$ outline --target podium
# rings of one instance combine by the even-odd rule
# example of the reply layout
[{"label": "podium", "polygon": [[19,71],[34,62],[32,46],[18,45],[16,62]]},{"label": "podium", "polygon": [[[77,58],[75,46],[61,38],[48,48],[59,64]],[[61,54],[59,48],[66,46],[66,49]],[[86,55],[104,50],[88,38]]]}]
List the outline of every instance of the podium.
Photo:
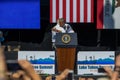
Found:
[{"label": "podium", "polygon": [[58,72],[62,72],[63,70],[67,68],[67,69],[74,70],[75,61],[75,57],[77,44],[77,34],[75,33],[57,33],[56,36],[56,40],[55,44],[57,48],[56,49],[57,62],[57,66]]}]

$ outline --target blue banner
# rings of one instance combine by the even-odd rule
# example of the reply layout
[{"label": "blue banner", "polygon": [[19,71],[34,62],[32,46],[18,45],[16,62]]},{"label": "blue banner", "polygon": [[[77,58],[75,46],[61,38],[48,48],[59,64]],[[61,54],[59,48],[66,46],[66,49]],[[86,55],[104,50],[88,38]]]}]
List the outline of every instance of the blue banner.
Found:
[{"label": "blue banner", "polygon": [[40,29],[40,0],[1,0],[0,3],[0,29]]}]

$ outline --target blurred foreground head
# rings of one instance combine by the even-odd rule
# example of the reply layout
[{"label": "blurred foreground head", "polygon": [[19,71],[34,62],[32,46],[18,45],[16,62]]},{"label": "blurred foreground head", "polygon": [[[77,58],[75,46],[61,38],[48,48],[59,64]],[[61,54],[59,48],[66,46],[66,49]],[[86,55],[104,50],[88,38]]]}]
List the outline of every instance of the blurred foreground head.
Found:
[{"label": "blurred foreground head", "polygon": [[115,7],[117,7],[115,8],[120,7],[120,0],[116,0],[115,3]]}]

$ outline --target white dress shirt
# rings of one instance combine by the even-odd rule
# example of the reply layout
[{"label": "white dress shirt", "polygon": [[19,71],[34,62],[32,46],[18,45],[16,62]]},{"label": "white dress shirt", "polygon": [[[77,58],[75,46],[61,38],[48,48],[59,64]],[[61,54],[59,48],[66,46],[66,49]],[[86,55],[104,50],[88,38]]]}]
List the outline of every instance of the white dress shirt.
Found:
[{"label": "white dress shirt", "polygon": [[[70,25],[68,24],[66,24],[62,27],[61,28],[59,24],[57,24],[57,25],[52,28],[54,28],[61,31],[63,33],[74,33],[74,31]],[[52,42],[55,42],[56,33],[58,32],[52,31]]]}]

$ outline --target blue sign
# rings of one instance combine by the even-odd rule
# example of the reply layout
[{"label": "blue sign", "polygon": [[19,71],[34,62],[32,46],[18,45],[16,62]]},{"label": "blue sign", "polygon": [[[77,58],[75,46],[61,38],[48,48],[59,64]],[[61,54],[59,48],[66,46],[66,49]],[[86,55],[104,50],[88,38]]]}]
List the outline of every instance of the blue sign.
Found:
[{"label": "blue sign", "polygon": [[55,51],[19,51],[18,54],[18,60],[26,60],[30,62],[34,68],[35,71],[39,74],[55,74]]},{"label": "blue sign", "polygon": [[115,52],[113,51],[79,51],[77,54],[77,74],[81,75],[86,74],[102,75],[105,75],[105,73],[100,73],[98,72],[98,68],[103,68],[101,67],[108,66],[112,68],[110,69],[114,69],[115,59]]},{"label": "blue sign", "polygon": [[40,0],[0,0],[0,29],[40,29]]}]

